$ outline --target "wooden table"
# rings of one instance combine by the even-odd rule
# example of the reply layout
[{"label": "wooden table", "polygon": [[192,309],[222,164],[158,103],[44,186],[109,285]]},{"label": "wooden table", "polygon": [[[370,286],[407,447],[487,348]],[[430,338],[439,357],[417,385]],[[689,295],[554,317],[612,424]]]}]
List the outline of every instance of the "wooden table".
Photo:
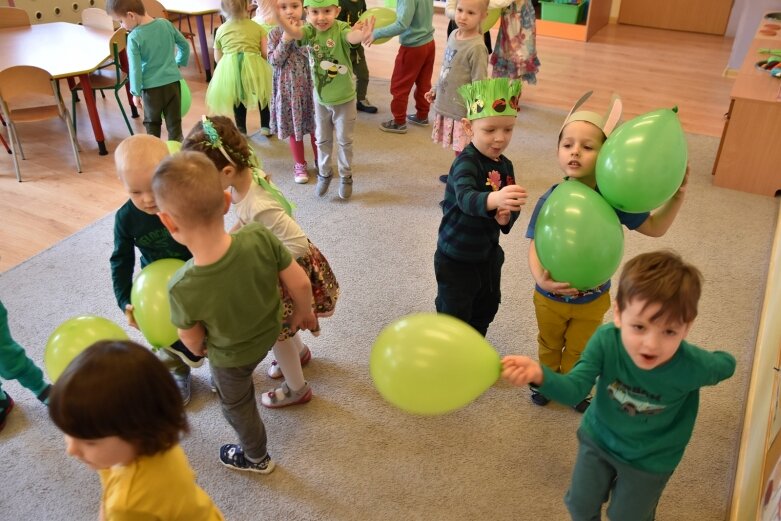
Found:
[{"label": "wooden table", "polygon": [[220,4],[220,0],[161,0],[161,3],[167,12],[187,16],[195,16],[198,30],[199,44],[202,56],[202,61],[207,82],[210,81],[212,72],[211,61],[212,54],[207,42],[204,20],[204,15],[209,15],[218,14],[221,8]]},{"label": "wooden table", "polygon": [[0,29],[0,70],[20,65],[36,66],[47,71],[56,79],[71,79],[78,76],[83,86],[83,93],[100,155],[107,155],[104,136],[97,109],[93,92],[89,85],[89,74],[98,68],[101,63],[110,57],[109,47],[108,43],[113,33],[66,22],[55,22],[46,24]]},{"label": "wooden table", "polygon": [[758,52],[762,48],[781,49],[781,29],[773,37],[761,33],[763,27],[771,21],[763,19],[736,78],[731,94],[731,104],[713,171],[714,185],[773,197],[781,188],[781,79],[773,77],[769,74],[756,68],[755,64],[769,56]]}]

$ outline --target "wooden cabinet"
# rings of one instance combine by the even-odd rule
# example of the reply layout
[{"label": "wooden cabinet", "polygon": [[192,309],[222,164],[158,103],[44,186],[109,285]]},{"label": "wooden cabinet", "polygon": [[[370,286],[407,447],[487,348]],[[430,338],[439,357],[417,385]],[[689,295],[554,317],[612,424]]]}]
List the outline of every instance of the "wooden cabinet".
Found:
[{"label": "wooden cabinet", "polygon": [[715,186],[772,196],[781,189],[781,79],[772,77],[766,72],[756,68],[756,63],[768,56],[759,53],[760,48],[781,48],[781,30],[774,36],[760,33],[769,21],[763,19],[735,81],[731,94],[731,103],[713,171]]},{"label": "wooden cabinet", "polygon": [[546,36],[583,41],[587,41],[609,22],[612,0],[589,0],[587,16],[585,23],[576,24],[572,24],[543,20],[539,18],[539,10],[536,24],[537,36]]},{"label": "wooden cabinet", "polygon": [[724,35],[732,8],[733,0],[622,0],[618,19],[618,23],[665,29]]}]

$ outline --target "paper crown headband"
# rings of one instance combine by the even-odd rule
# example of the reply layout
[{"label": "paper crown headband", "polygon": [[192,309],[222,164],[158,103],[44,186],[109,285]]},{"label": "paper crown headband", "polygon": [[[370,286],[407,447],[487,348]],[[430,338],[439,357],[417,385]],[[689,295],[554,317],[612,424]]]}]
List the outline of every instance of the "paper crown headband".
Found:
[{"label": "paper crown headband", "polygon": [[589,91],[584,94],[573,106],[564,121],[560,129],[559,136],[567,124],[576,121],[586,121],[596,126],[608,137],[616,127],[620,119],[622,112],[622,102],[619,96],[614,94],[611,99],[607,113],[603,116],[591,111],[577,111],[592,95],[593,91]]},{"label": "paper crown headband", "polygon": [[323,8],[330,6],[338,6],[339,4],[338,0],[304,0],[304,7]]},{"label": "paper crown headband", "polygon": [[466,103],[467,113],[467,118],[471,120],[493,116],[516,116],[519,106],[520,95],[522,86],[520,81],[502,78],[479,80],[462,86],[457,90]]}]

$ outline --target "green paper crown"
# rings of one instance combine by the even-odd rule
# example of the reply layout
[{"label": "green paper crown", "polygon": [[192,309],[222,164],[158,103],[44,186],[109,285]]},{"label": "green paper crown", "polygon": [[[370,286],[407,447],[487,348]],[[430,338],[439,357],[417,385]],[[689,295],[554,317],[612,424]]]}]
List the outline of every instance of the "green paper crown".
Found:
[{"label": "green paper crown", "polygon": [[467,117],[470,120],[494,116],[516,116],[519,108],[520,95],[522,87],[521,82],[517,80],[510,80],[506,78],[495,78],[476,81],[462,86],[457,90],[466,103]]},{"label": "green paper crown", "polygon": [[338,0],[304,0],[304,7],[323,8],[330,6],[338,6],[339,4]]}]

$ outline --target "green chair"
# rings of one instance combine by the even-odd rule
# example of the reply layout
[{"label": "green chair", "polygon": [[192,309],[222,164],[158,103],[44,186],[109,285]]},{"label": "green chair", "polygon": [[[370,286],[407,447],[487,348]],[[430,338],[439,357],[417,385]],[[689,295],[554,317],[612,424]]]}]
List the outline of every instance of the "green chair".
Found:
[{"label": "green chair", "polygon": [[[134,134],[133,130],[118,93],[125,87],[128,81],[127,71],[120,58],[126,47],[126,31],[120,27],[112,36],[109,43],[112,54],[111,66],[98,69],[89,75],[90,88],[95,91],[113,90],[116,99],[130,134]],[[75,104],[78,98],[76,93],[84,88],[79,80],[72,89],[72,111],[74,124],[76,128],[77,113]],[[128,92],[128,98],[133,116],[136,117],[137,113],[132,103],[132,98]]]}]

